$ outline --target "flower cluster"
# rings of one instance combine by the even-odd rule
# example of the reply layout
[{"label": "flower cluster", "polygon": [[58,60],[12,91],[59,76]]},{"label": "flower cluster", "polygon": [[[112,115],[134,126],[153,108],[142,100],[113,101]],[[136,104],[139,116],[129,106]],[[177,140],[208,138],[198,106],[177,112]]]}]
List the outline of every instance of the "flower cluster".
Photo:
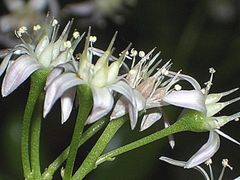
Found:
[{"label": "flower cluster", "polygon": [[[226,92],[214,94],[209,94],[213,79],[214,69],[210,68],[210,80],[206,83],[206,87],[202,89],[198,82],[190,76],[184,74],[180,71],[176,72],[171,71],[171,60],[161,66],[162,60],[159,59],[160,53],[154,54],[155,48],[146,54],[142,51],[138,52],[132,48],[130,51],[131,44],[129,44],[123,52],[119,54],[118,58],[113,55],[114,47],[113,47],[117,34],[115,33],[109,45],[105,51],[94,47],[93,46],[97,38],[91,35],[91,28],[88,30],[83,51],[78,54],[74,52],[84,34],[81,37],[79,32],[75,30],[70,39],[69,36],[71,29],[72,21],[69,21],[63,30],[60,36],[58,37],[59,26],[58,21],[54,18],[47,17],[43,25],[36,24],[31,30],[24,26],[15,31],[16,36],[22,41],[2,56],[5,56],[0,66],[0,76],[6,71],[2,85],[2,96],[6,96],[11,93],[30,76],[35,72],[39,70],[46,70],[48,76],[45,85],[45,96],[43,108],[43,117],[45,118],[50,111],[57,100],[61,97],[61,105],[62,111],[61,122],[63,123],[67,121],[71,113],[76,95],[76,89],[82,87],[81,85],[88,86],[91,90],[93,102],[91,112],[86,114],[87,118],[83,120],[83,124],[91,124],[106,116],[113,121],[127,114],[129,117],[131,129],[135,129],[139,118],[139,112],[143,112],[141,123],[140,131],[147,129],[163,117],[162,107],[170,105],[188,109],[190,115],[196,112],[200,114],[199,118],[194,118],[194,114],[186,123],[184,128],[172,133],[190,130],[197,132],[209,131],[209,140],[188,161],[183,163],[173,162],[173,164],[179,164],[185,168],[194,168],[212,157],[218,151],[220,144],[220,135],[240,145],[240,143],[218,129],[232,120],[238,120],[240,113],[229,116],[214,117],[215,115],[225,107],[230,104],[240,100],[239,97],[229,101],[219,103],[220,99],[238,90],[237,88]],[[171,126],[167,119],[163,118],[166,131],[175,126],[177,122]],[[187,82],[192,88],[188,89],[181,85],[181,81]],[[132,62],[129,69],[125,62],[128,59]],[[174,146],[174,140],[170,136],[170,146]],[[125,68],[125,73],[120,73],[121,68]],[[161,159],[170,162],[169,159],[163,158]],[[172,135],[170,131],[166,135]],[[79,148],[74,145],[75,150]],[[186,127],[194,127],[187,129]]]}]

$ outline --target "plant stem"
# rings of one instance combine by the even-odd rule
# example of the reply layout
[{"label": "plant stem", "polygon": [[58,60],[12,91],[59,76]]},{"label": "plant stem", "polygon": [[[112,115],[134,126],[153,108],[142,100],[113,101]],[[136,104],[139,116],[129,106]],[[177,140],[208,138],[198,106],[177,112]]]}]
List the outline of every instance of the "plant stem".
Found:
[{"label": "plant stem", "polygon": [[106,128],[99,139],[90,152],[80,167],[74,175],[72,179],[80,180],[82,179],[91,171],[96,167],[95,164],[97,160],[110,141],[121,126],[125,123],[128,118],[126,115],[122,117],[111,121]]},{"label": "plant stem", "polygon": [[44,97],[44,93],[42,92],[38,99],[34,112],[32,119],[31,134],[31,160],[32,172],[34,179],[40,179],[41,177],[40,158],[40,152],[39,154],[40,148],[40,137],[41,127],[42,117],[43,107],[42,109]]},{"label": "plant stem", "polygon": [[30,178],[31,176],[31,170],[29,154],[29,139],[31,123],[31,120],[35,105],[39,96],[43,89],[45,83],[47,71],[45,70],[39,70],[32,74],[31,78],[31,82],[29,94],[26,106],[25,107],[24,115],[23,119],[21,137],[21,152],[23,169],[25,178]]},{"label": "plant stem", "polygon": [[[69,154],[69,151],[70,147],[68,146],[54,161],[50,164],[48,168],[43,174],[42,179],[47,180],[48,180],[52,179],[53,175],[55,172],[67,158]],[[102,128],[103,128],[108,120],[109,119],[104,118],[100,120],[99,120],[96,122],[90,127],[82,134],[82,137],[79,143],[78,148],[83,144],[89,139],[93,136]]]},{"label": "plant stem", "polygon": [[72,172],[74,167],[74,164],[77,152],[79,145],[79,141],[81,140],[84,124],[85,123],[87,119],[92,106],[92,97],[91,90],[88,86],[84,85],[82,85],[78,87],[79,107],[79,109],[77,117],[73,134],[72,139],[70,144],[69,155],[67,161],[63,179],[66,180],[70,180],[72,176]]}]

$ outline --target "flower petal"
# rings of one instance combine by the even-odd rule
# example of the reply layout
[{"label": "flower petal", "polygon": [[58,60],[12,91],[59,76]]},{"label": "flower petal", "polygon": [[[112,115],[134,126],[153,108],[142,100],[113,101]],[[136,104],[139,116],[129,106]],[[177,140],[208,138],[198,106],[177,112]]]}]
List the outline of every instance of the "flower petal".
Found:
[{"label": "flower petal", "polygon": [[116,103],[113,110],[111,115],[110,116],[111,121],[112,119],[116,119],[124,115],[128,112],[127,108],[128,104],[127,100],[123,97],[124,96],[120,97],[118,101]]},{"label": "flower petal", "polygon": [[204,95],[200,92],[202,91],[194,90],[182,90],[180,91],[173,91],[166,95],[162,100],[167,103],[170,104],[181,107],[197,110],[205,113],[206,112],[205,99]]},{"label": "flower petal", "polygon": [[47,6],[48,0],[40,0],[42,1],[36,0],[31,0],[28,2],[31,9],[34,10],[35,10],[39,11],[44,10],[45,7]]},{"label": "flower petal", "polygon": [[94,87],[93,89],[92,87],[93,102],[94,100],[93,108],[91,113],[88,118],[86,122],[86,124],[89,124],[94,122],[108,114],[111,110],[113,106],[114,101],[113,96],[109,89],[107,88],[98,88]]},{"label": "flower petal", "polygon": [[4,4],[6,5],[8,10],[14,12],[12,11],[17,11],[23,8],[24,6],[24,1],[22,0],[4,0]]},{"label": "flower petal", "polygon": [[66,122],[69,117],[72,110],[75,97],[76,92],[76,88],[75,87],[70,89],[69,89],[64,92],[61,98],[61,122],[62,124]]},{"label": "flower petal", "polygon": [[191,168],[196,166],[208,160],[209,159],[216,153],[220,146],[220,140],[219,136],[216,132],[212,131],[210,131],[209,136],[209,138],[207,142],[189,159],[184,167],[185,168]]},{"label": "flower petal", "polygon": [[1,63],[0,68],[0,76],[3,74],[7,67],[9,63],[11,57],[13,53],[12,52],[8,54],[7,54]]},{"label": "flower petal", "polygon": [[132,89],[126,82],[122,81],[118,81],[118,82],[111,85],[110,88],[123,95],[129,102],[128,106],[129,110],[129,115],[131,124],[131,128],[134,129],[137,123],[138,114],[138,110],[136,100]]},{"label": "flower petal", "polygon": [[[196,90],[201,90],[201,86],[199,84],[193,77],[183,74],[179,74],[177,78],[177,79],[181,80],[185,80],[189,82]],[[170,70],[168,75],[171,77],[174,77],[177,73],[171,71]]]},{"label": "flower petal", "polygon": [[216,132],[223,137],[239,145],[240,145],[240,142],[239,142],[228,135],[217,129],[214,129],[215,133]]},{"label": "flower petal", "polygon": [[159,112],[155,112],[157,113],[152,113],[144,115],[142,120],[141,125],[140,131],[142,131],[150,127],[151,126],[162,117],[162,114]]},{"label": "flower petal", "polygon": [[44,108],[43,117],[46,117],[52,107],[59,97],[61,97],[65,91],[73,87],[81,84],[85,84],[85,82],[79,78],[78,78],[76,74],[72,73],[67,73],[65,74],[64,74],[55,79],[54,80],[48,87],[46,91],[45,99],[44,104]]},{"label": "flower petal", "polygon": [[[163,156],[159,158],[159,159],[168,163],[176,166],[183,167],[187,164],[185,163],[187,162],[183,161],[176,160],[166,157]],[[206,180],[210,180],[209,176],[208,175],[204,169],[199,166],[194,166],[196,167],[192,167],[197,170],[204,176]]]},{"label": "flower petal", "polygon": [[54,80],[56,78],[60,75],[62,74],[63,70],[62,68],[54,68],[50,73],[47,78],[47,79],[44,89],[46,90],[48,87]]},{"label": "flower petal", "polygon": [[22,55],[12,64],[6,72],[5,76],[3,80],[2,87],[2,95],[3,97],[8,95],[12,92],[22,83],[35,71],[41,68],[43,66],[38,63],[31,57],[27,55]]}]

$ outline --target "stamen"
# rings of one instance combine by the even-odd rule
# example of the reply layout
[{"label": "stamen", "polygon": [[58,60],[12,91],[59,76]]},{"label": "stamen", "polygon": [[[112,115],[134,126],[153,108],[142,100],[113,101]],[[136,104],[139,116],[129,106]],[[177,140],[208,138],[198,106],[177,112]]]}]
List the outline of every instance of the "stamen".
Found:
[{"label": "stamen", "polygon": [[97,37],[95,36],[90,36],[89,41],[89,42],[94,43],[97,41]]},{"label": "stamen", "polygon": [[64,47],[67,48],[71,48],[71,41],[68,41],[64,42]]},{"label": "stamen", "polygon": [[139,57],[142,58],[145,56],[145,52],[143,51],[139,51]]},{"label": "stamen", "polygon": [[77,39],[80,35],[81,34],[77,31],[76,30],[73,34],[74,39]]},{"label": "stamen", "polygon": [[53,19],[52,24],[52,26],[56,26],[58,23],[59,22],[55,19]]},{"label": "stamen", "polygon": [[15,30],[15,34],[18,38],[23,36],[22,35],[22,34],[27,32],[27,27],[24,26],[20,27],[16,32]]},{"label": "stamen", "polygon": [[214,68],[209,68],[209,73],[211,74],[210,77],[209,81],[205,83],[206,87],[205,90],[206,88],[206,90],[207,95],[209,91],[213,83],[212,84],[213,78],[213,74],[216,72]]},{"label": "stamen", "polygon": [[212,180],[214,179],[213,172],[211,164],[212,164],[212,159],[210,159],[205,162],[205,163],[209,168],[210,175],[211,179]]},{"label": "stamen", "polygon": [[136,51],[133,47],[130,52],[131,53],[130,56],[132,57],[136,57],[138,53],[137,50]]},{"label": "stamen", "polygon": [[217,179],[222,180],[225,170],[226,166],[227,167],[232,170],[234,169],[228,164],[228,159],[223,159],[222,162],[223,167],[219,177],[219,178]]},{"label": "stamen", "polygon": [[174,88],[176,91],[180,91],[182,88],[183,87],[178,84],[177,83],[174,87]]},{"label": "stamen", "polygon": [[33,30],[36,31],[42,28],[41,27],[38,23],[37,25],[33,26]]}]

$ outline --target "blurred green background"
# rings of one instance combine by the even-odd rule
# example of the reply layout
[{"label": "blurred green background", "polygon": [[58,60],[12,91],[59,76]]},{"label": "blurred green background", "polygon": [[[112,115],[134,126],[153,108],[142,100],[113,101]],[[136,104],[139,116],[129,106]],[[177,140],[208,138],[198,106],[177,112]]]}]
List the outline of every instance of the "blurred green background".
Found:
[{"label": "blurred green background", "polygon": [[[155,47],[162,52],[160,57],[166,61],[172,59],[173,65],[172,70],[178,71],[182,69],[184,73],[193,76],[203,85],[209,78],[208,67],[214,67],[217,72],[214,78],[214,85],[211,92],[222,92],[240,86],[240,10],[240,0],[204,0],[200,1],[194,0],[147,0],[138,0],[135,6],[125,6],[121,13],[124,18],[124,23],[116,24],[110,17],[106,17],[106,26],[93,26],[93,32],[99,40],[95,43],[95,47],[105,48],[115,31],[119,31],[118,39],[115,46],[119,52],[131,41],[136,50],[148,51]],[[101,165],[85,178],[89,180],[141,180],[150,179],[154,180],[163,179],[203,179],[199,173],[194,170],[187,170],[161,162],[158,158],[163,155],[185,161],[207,141],[208,133],[183,133],[175,135],[176,145],[173,150],[169,147],[167,139],[160,140],[144,147],[122,155],[112,162],[107,162]],[[0,126],[0,180],[23,179],[22,175],[20,155],[20,141],[21,121],[29,87],[29,82],[28,81],[7,98],[0,98],[1,121]],[[59,103],[54,108],[46,119],[43,119],[43,127],[41,140],[42,144],[41,156],[43,167],[47,166],[69,143],[74,123],[75,111],[65,125],[61,125],[60,120]],[[221,137],[221,145],[220,149],[213,158],[213,167],[216,178],[222,169],[221,162],[223,158],[228,158],[230,164],[234,167],[233,171],[227,170],[223,179],[232,179],[240,175],[240,147]],[[128,123],[124,126],[110,144],[108,149],[121,145],[144,136],[162,128],[164,123],[160,121],[145,132],[131,131]],[[233,122],[221,128],[225,132],[240,141],[239,122]],[[99,134],[81,148],[77,158],[80,163],[90,150]],[[238,102],[224,110],[218,115],[230,115],[239,111],[240,103]],[[167,108],[166,110],[170,119],[174,122],[180,113],[180,109],[174,108]],[[80,32],[87,31],[87,25],[79,25],[80,19],[75,21],[75,26]],[[1,15],[8,13],[2,1],[1,3]],[[64,25],[71,16],[64,16],[60,23]],[[59,1],[62,8],[68,3],[78,1]],[[239,91],[227,99],[239,96]],[[59,171],[55,178],[59,180]]]}]

